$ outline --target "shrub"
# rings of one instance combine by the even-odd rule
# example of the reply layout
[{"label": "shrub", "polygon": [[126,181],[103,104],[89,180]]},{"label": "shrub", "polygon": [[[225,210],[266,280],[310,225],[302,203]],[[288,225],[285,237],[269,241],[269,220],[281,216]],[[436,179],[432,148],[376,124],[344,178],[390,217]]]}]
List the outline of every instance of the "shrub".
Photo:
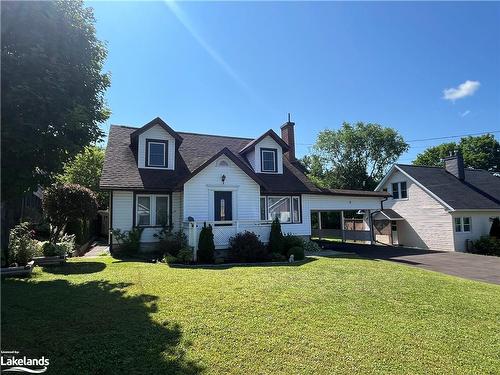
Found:
[{"label": "shrub", "polygon": [[299,237],[291,234],[287,234],[283,236],[283,254],[288,254],[289,250],[294,247],[303,247],[303,243],[304,241]]},{"label": "shrub", "polygon": [[215,246],[213,233],[211,224],[207,226],[205,222],[199,235],[198,250],[197,254],[198,256],[198,261],[202,263],[213,263],[214,259]]},{"label": "shrub", "polygon": [[235,261],[246,262],[252,262],[259,261],[268,260],[268,253],[264,244],[260,241],[258,236],[252,232],[247,231],[238,233],[233,237],[229,238],[230,252],[229,250],[230,255]]},{"label": "shrub", "polygon": [[67,222],[65,231],[70,234],[75,235],[75,242],[80,245],[82,245],[91,239],[92,233],[91,226],[89,220],[85,219],[78,219]]},{"label": "shrub", "polygon": [[122,251],[127,254],[132,255],[137,254],[140,248],[140,241],[142,233],[144,228],[140,227],[136,227],[131,230],[122,232],[120,229],[115,229],[111,232],[116,239]]},{"label": "shrub", "polygon": [[268,246],[270,252],[273,253],[279,253],[284,254],[283,239],[283,235],[281,230],[281,226],[278,218],[276,218],[272,221],[271,228]]},{"label": "shrub", "polygon": [[301,247],[295,246],[288,250],[287,256],[290,257],[293,253],[294,257],[294,260],[297,261],[302,260],[305,258],[304,249]]},{"label": "shrub", "polygon": [[33,259],[33,257],[37,250],[37,243],[34,239],[34,231],[29,228],[29,223],[25,222],[15,226],[11,231],[9,237],[9,251],[8,255],[10,264],[15,263],[21,266],[25,265]]},{"label": "shrub", "polygon": [[178,259],[180,263],[187,264],[191,263],[193,259],[193,252],[192,248],[188,247],[184,247],[178,251],[177,259]]},{"label": "shrub", "polygon": [[172,232],[171,228],[163,228],[159,233],[154,235],[155,237],[159,238],[159,242],[157,248],[159,254],[162,255],[169,254],[175,257],[177,257],[180,250],[188,246],[188,242],[187,237],[183,231],[181,230],[174,232]]},{"label": "shrub", "polygon": [[495,237],[496,239],[500,239],[500,219],[497,217],[493,219],[489,235],[492,237]]},{"label": "shrub", "polygon": [[306,253],[310,253],[322,251],[322,249],[316,242],[309,240],[304,240],[303,242],[303,246],[304,250]]},{"label": "shrub", "polygon": [[484,236],[479,239],[473,242],[473,248],[471,252],[473,253],[485,255],[493,255],[500,256],[500,240],[492,237]]},{"label": "shrub", "polygon": [[71,234],[64,234],[60,241],[56,244],[58,245],[60,249],[60,253],[57,255],[68,255],[72,253],[75,249],[75,235]]},{"label": "shrub", "polygon": [[178,261],[177,257],[168,254],[164,256],[163,261],[168,264],[175,264],[179,263],[179,259]]},{"label": "shrub", "polygon": [[271,253],[269,257],[272,261],[286,261],[287,259],[288,258],[284,255],[280,253]]},{"label": "shrub", "polygon": [[76,184],[55,184],[44,190],[42,205],[44,213],[50,225],[50,236],[49,240],[53,243],[57,243],[66,226],[70,221],[79,220],[85,220],[92,219],[97,213],[97,200],[95,194],[89,189]]}]

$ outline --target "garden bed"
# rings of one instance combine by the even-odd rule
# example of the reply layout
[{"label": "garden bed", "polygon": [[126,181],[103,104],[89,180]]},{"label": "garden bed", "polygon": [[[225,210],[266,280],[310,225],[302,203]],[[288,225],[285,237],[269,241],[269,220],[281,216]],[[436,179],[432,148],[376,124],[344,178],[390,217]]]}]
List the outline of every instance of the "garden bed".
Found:
[{"label": "garden bed", "polygon": [[27,265],[23,266],[11,267],[5,267],[0,269],[0,272],[1,276],[30,276],[34,267],[34,261],[30,261]]},{"label": "garden bed", "polygon": [[33,259],[35,267],[36,266],[55,265],[62,264],[66,262],[66,256],[61,256],[55,255],[57,256],[50,256],[34,257]]}]

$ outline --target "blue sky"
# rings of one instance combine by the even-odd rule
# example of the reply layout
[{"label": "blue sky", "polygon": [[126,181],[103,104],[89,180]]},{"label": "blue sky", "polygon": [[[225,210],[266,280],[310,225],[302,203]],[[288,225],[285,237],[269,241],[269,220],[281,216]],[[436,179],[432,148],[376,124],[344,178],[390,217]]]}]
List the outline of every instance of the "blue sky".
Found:
[{"label": "blue sky", "polygon": [[[112,85],[106,95],[112,114],[105,128],[111,123],[140,126],[159,115],[176,130],[216,134],[256,137],[271,127],[277,131],[290,111],[296,124],[297,153],[302,157],[324,128],[336,129],[344,122],[374,122],[395,128],[408,140],[500,130],[500,3],[428,3],[388,2],[374,3],[238,2],[211,3],[182,2],[168,5],[164,2],[87,2],[95,11],[98,37],[108,42],[109,54],[105,69],[112,73]],[[400,162],[409,162],[426,147],[443,141],[411,142],[411,151],[400,158]]]}]

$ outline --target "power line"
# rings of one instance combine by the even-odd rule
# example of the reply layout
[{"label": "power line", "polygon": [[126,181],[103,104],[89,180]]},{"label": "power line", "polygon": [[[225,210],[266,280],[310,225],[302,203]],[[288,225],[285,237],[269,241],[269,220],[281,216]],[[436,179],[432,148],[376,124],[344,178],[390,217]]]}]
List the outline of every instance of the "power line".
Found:
[{"label": "power line", "polygon": [[[440,140],[453,138],[457,138],[469,136],[473,136],[491,134],[500,133],[500,130],[496,131],[489,131],[477,133],[472,133],[457,135],[438,137],[428,138],[409,140],[405,141],[407,142],[420,142],[425,141]],[[312,146],[315,144],[303,143],[296,143],[296,145],[305,146]]]}]

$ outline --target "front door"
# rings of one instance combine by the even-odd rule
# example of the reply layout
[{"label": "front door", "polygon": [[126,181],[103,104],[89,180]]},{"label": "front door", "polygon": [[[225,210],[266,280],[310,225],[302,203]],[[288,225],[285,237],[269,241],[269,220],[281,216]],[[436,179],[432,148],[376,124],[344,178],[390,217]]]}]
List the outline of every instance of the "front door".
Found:
[{"label": "front door", "polygon": [[392,221],[391,224],[391,228],[392,244],[394,245],[398,245],[398,236],[397,227],[397,223],[396,221]]},{"label": "front door", "polygon": [[214,191],[214,217],[215,221],[232,221],[232,191]]}]

